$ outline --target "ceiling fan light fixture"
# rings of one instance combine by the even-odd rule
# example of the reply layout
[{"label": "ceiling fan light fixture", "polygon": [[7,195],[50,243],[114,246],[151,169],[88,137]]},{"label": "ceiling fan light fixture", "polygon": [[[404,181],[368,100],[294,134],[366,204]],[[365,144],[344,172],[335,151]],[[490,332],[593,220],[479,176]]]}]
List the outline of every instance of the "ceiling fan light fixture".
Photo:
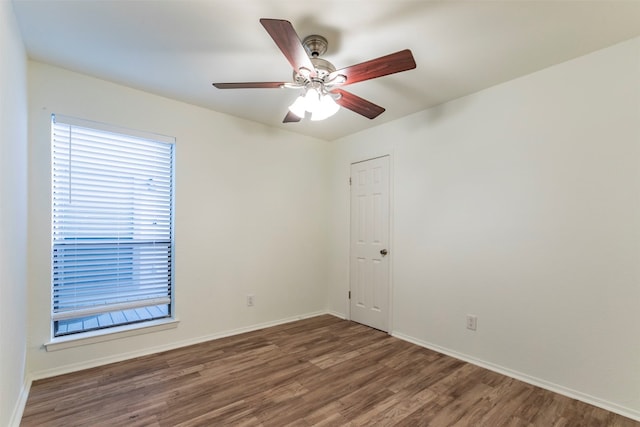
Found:
[{"label": "ceiling fan light fixture", "polygon": [[311,121],[320,121],[332,116],[337,113],[341,106],[338,105],[330,94],[326,94],[321,97],[320,102],[316,110],[312,112]]},{"label": "ceiling fan light fixture", "polygon": [[305,107],[306,111],[308,111],[312,113],[318,109],[320,105],[321,99],[321,93],[315,88],[312,87],[308,88],[305,97],[304,95]]},{"label": "ceiling fan light fixture", "polygon": [[288,107],[289,111],[294,114],[301,119],[305,117],[306,105],[305,99],[302,95],[297,97],[293,104]]},{"label": "ceiling fan light fixture", "polygon": [[311,121],[318,121],[323,120],[337,113],[340,107],[335,101],[334,98],[321,87],[310,86],[306,89],[306,93],[297,97],[293,103],[289,107],[289,111],[301,119],[305,117],[306,112],[311,113]]}]

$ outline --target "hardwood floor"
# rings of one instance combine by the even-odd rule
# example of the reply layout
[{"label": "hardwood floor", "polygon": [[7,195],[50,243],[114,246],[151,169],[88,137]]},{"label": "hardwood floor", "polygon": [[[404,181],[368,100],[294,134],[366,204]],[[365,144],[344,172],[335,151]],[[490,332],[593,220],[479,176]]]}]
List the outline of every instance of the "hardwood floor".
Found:
[{"label": "hardwood floor", "polygon": [[21,426],[301,426],[382,425],[417,426],[640,426],[638,422],[414,345],[361,325],[326,315],[166,352],[34,382],[24,412]]}]

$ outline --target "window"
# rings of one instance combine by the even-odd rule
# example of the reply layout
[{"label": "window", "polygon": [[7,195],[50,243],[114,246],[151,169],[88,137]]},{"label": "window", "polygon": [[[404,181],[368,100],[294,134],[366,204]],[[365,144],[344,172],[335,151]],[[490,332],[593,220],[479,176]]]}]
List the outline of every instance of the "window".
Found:
[{"label": "window", "polygon": [[173,317],[173,238],[174,138],[125,130],[117,130],[105,125],[67,117],[52,115],[52,306],[53,336],[57,337],[129,324]]}]

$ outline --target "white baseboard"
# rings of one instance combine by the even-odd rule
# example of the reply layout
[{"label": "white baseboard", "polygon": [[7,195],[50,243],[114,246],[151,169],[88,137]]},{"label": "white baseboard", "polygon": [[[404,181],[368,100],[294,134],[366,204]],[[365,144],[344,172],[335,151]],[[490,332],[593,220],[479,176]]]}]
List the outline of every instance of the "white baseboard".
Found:
[{"label": "white baseboard", "polygon": [[538,378],[488,362],[427,342],[399,333],[395,332],[390,335],[403,340],[421,346],[472,364],[513,378],[538,387],[560,394],[635,420],[640,422],[640,412],[572,389]]},{"label": "white baseboard", "polygon": [[32,378],[29,376],[27,376],[24,381],[22,389],[19,397],[14,408],[13,412],[9,421],[9,427],[19,427],[24,411],[32,382]]},{"label": "white baseboard", "polygon": [[231,330],[224,331],[208,335],[152,347],[125,353],[62,366],[50,369],[33,372],[29,375],[33,381],[86,369],[92,368],[139,357],[162,352],[204,342],[236,335],[257,330],[292,322],[325,314],[330,314],[326,311],[318,311],[281,319],[248,326]]},{"label": "white baseboard", "polygon": [[331,310],[329,310],[325,313],[341,319],[343,320],[347,320],[347,316],[341,313],[335,312]]}]

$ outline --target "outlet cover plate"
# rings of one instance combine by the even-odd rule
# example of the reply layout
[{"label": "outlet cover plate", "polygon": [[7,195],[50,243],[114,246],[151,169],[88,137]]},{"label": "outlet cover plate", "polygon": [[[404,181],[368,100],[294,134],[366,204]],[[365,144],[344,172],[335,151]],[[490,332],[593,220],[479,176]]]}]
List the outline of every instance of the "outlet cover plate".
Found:
[{"label": "outlet cover plate", "polygon": [[466,318],[466,325],[467,329],[474,331],[476,331],[477,327],[477,316],[475,315],[468,314]]}]

